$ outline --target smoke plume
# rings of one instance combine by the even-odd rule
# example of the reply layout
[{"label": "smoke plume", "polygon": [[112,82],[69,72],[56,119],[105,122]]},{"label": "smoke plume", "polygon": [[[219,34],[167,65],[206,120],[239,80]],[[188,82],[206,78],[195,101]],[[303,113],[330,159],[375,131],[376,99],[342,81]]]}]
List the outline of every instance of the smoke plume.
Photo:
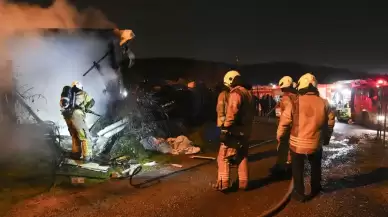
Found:
[{"label": "smoke plume", "polygon": [[[59,111],[59,97],[63,86],[68,85],[75,80],[79,80],[96,101],[96,112],[103,113],[109,98],[102,94],[107,81],[115,77],[115,71],[109,66],[108,61],[101,62],[101,74],[91,71],[85,78],[81,75],[97,60],[106,52],[107,42],[95,36],[78,33],[76,30],[80,28],[103,29],[111,29],[116,27],[100,11],[90,8],[80,11],[65,0],[55,0],[51,6],[44,8],[37,5],[11,3],[4,0],[0,0],[0,53],[1,85],[15,85],[12,81],[12,77],[17,77],[19,83],[17,87],[18,91],[27,95],[28,103],[42,120],[52,120],[62,128],[61,133],[68,134],[66,125]],[[74,34],[52,36],[42,35],[42,29],[51,29],[53,28],[66,29]],[[89,116],[89,125],[97,118]]]}]

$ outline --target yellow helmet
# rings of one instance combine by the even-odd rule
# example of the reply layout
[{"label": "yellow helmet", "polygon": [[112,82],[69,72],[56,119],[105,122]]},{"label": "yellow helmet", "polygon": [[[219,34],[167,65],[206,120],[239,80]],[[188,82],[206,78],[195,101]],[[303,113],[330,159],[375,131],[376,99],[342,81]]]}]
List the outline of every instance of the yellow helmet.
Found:
[{"label": "yellow helmet", "polygon": [[135,35],[132,30],[128,29],[124,29],[120,30],[118,29],[114,29],[114,33],[120,38],[120,46],[121,46],[127,42],[131,40],[135,37]]},{"label": "yellow helmet", "polygon": [[224,85],[228,87],[230,87],[234,80],[236,76],[241,76],[239,72],[234,70],[230,70],[232,71],[229,71],[225,74],[224,79]]},{"label": "yellow helmet", "polygon": [[78,89],[83,90],[83,88],[82,84],[78,81],[73,81],[71,86],[73,87],[77,87]]},{"label": "yellow helmet", "polygon": [[316,79],[315,76],[310,73],[307,73],[300,77],[300,78],[297,85],[297,89],[300,90],[309,87],[310,83],[313,87],[317,87],[318,84]]},{"label": "yellow helmet", "polygon": [[279,84],[280,88],[285,88],[294,86],[293,85],[293,79],[289,76],[284,76],[284,77],[280,79]]}]

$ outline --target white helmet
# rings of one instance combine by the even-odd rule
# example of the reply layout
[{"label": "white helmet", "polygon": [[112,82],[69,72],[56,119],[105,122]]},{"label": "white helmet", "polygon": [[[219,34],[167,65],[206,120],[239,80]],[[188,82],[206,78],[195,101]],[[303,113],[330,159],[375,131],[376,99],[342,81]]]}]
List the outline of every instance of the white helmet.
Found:
[{"label": "white helmet", "polygon": [[82,84],[78,81],[73,81],[71,86],[73,87],[77,87],[78,89],[83,90],[83,88]]},{"label": "white helmet", "polygon": [[293,82],[293,88],[296,88],[297,87],[297,83]]},{"label": "white helmet", "polygon": [[229,71],[225,74],[224,79],[224,85],[228,87],[232,87],[231,86],[236,76],[241,76],[239,72],[234,70],[230,70],[232,71]]},{"label": "white helmet", "polygon": [[316,79],[315,76],[310,73],[307,73],[300,77],[300,78],[298,82],[297,89],[299,90],[309,87],[310,83],[313,87],[317,87],[317,83],[318,84]]},{"label": "white helmet", "polygon": [[293,85],[293,79],[289,76],[284,76],[284,77],[280,79],[279,84],[280,88],[285,88],[292,87]]}]

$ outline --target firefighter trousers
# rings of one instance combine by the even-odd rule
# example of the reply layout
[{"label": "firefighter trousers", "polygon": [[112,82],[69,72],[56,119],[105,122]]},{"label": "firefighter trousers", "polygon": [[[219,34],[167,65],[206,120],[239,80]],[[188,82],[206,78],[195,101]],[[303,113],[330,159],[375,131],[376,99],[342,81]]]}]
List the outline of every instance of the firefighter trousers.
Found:
[{"label": "firefighter trousers", "polygon": [[242,187],[246,187],[248,183],[249,176],[248,165],[248,145],[242,146],[244,147],[239,150],[235,149],[236,148],[231,148],[227,147],[224,143],[221,143],[217,159],[218,167],[218,182],[227,183],[229,183],[230,177],[230,166],[229,162],[227,158],[234,155],[240,155],[240,157],[241,161],[237,162],[238,168],[238,172],[239,186]]},{"label": "firefighter trousers", "polygon": [[[292,172],[294,183],[294,191],[299,195],[304,195],[305,186],[304,185],[304,162],[306,158],[305,154],[299,154],[292,151],[291,150],[292,162]],[[315,153],[308,155],[307,154],[307,158],[310,164],[311,168],[311,191],[312,193],[319,192],[321,188],[321,172],[322,174],[321,167],[322,153],[322,149],[320,149],[321,150],[317,150]]]},{"label": "firefighter trousers", "polygon": [[83,112],[79,110],[75,110],[72,114],[70,118],[65,118],[66,124],[67,122],[68,129],[72,138],[72,158],[77,159],[77,160],[81,158],[86,159],[90,159],[92,156],[92,148],[91,148],[89,131],[88,129],[85,120],[85,116]]}]

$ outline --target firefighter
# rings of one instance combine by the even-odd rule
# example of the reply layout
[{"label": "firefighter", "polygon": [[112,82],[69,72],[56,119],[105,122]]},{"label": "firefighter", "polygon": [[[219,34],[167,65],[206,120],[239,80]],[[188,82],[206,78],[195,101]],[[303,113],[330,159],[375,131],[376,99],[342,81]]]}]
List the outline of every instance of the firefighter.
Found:
[{"label": "firefighter", "polygon": [[[226,117],[226,113],[227,105],[229,97],[229,93],[230,89],[227,85],[223,85],[223,89],[218,96],[216,108],[217,118],[217,127],[220,128],[222,127],[225,121]],[[217,159],[218,167],[218,174],[217,179],[219,183],[219,185],[226,187],[229,185],[229,181],[225,181],[224,183],[221,183],[221,180],[223,180],[223,172],[229,168],[229,166],[225,158],[227,154],[227,150],[226,146],[222,143],[220,143],[220,147]]]},{"label": "firefighter", "polygon": [[255,110],[253,97],[249,91],[244,86],[239,72],[235,71],[228,71],[224,78],[224,84],[230,88],[229,98],[227,105],[225,121],[221,127],[221,143],[218,158],[218,172],[219,176],[217,182],[213,187],[217,190],[223,191],[230,189],[230,165],[233,164],[238,166],[238,178],[239,180],[238,185],[240,189],[244,190],[248,188],[248,162],[247,158],[248,154],[248,139],[251,133],[252,123]]},{"label": "firefighter", "polygon": [[334,127],[335,119],[335,115],[330,109],[328,101],[320,97],[317,87],[317,80],[312,74],[308,73],[300,78],[297,85],[298,94],[298,98],[287,105],[285,109],[280,116],[280,120],[277,132],[277,137],[278,141],[282,141],[288,137],[290,129],[290,149],[292,160],[292,173],[294,184],[293,198],[298,201],[305,202],[307,198],[304,192],[304,162],[306,155],[311,167],[311,197],[317,195],[321,190],[321,172],[322,146],[328,144]]},{"label": "firefighter", "polygon": [[[290,76],[285,76],[279,80],[279,86],[283,93],[282,97],[278,104],[278,108],[276,109],[276,113],[279,118],[281,114],[284,111],[285,107],[297,98],[296,84]],[[276,164],[271,169],[271,173],[276,174],[290,171],[291,158],[289,152],[289,134],[288,136],[284,136],[283,140],[278,143],[277,149],[278,155]]]},{"label": "firefighter", "polygon": [[[62,109],[62,114],[67,124],[69,132],[72,137],[72,158],[76,160],[80,160],[82,155],[82,160],[86,162],[90,161],[92,157],[92,151],[90,141],[89,130],[85,122],[86,114],[94,105],[95,103],[94,99],[89,96],[83,89],[83,87],[81,83],[77,81],[74,81],[69,89],[65,87],[62,93],[61,103]],[[66,99],[70,102],[65,104],[64,106],[63,99]],[[69,93],[67,97],[63,97],[67,91]]]}]

